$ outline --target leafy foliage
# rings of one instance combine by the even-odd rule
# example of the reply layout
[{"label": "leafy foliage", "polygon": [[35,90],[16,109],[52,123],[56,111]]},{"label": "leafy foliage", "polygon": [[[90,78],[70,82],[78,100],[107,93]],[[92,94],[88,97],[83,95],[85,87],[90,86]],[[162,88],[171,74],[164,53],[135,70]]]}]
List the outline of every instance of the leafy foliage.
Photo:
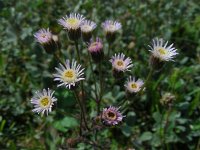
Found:
[{"label": "leafy foliage", "polygon": [[[130,148],[141,149],[200,149],[200,109],[199,105],[200,101],[200,37],[200,2],[197,0],[184,0],[180,1],[154,0],[145,1],[135,0],[128,0],[122,3],[120,0],[106,1],[96,1],[88,0],[82,1],[76,0],[72,1],[68,0],[62,0],[58,1],[50,0],[46,1],[40,0],[28,0],[20,1],[10,0],[8,1],[0,1],[1,10],[0,11],[1,20],[0,31],[0,101],[0,147],[7,149],[64,149],[69,147],[69,145],[78,149],[94,149],[94,143],[80,142],[77,136],[80,119],[76,114],[79,112],[73,93],[62,88],[56,89],[56,85],[52,78],[52,74],[58,63],[54,57],[45,53],[43,49],[34,41],[33,33],[42,27],[51,29],[55,35],[57,33],[62,44],[63,59],[75,57],[75,48],[71,42],[67,39],[66,33],[57,23],[57,19],[71,12],[77,12],[96,22],[98,26],[94,34],[104,39],[105,53],[108,49],[108,45],[105,39],[100,25],[104,20],[109,19],[119,20],[122,24],[122,32],[117,36],[116,41],[111,45],[112,54],[118,52],[122,52],[131,57],[134,63],[134,67],[128,75],[132,74],[145,80],[149,71],[148,60],[149,58],[148,45],[152,38],[157,37],[161,37],[174,43],[176,48],[178,48],[179,55],[174,62],[166,64],[163,68],[161,72],[155,72],[148,83],[146,91],[142,95],[134,97],[134,100],[124,101],[125,94],[123,85],[124,81],[116,82],[112,77],[111,65],[103,65],[105,84],[101,109],[112,104],[121,106],[126,117],[122,125],[115,128],[106,128],[99,132],[96,141],[101,147],[96,147],[102,150],[102,147],[109,149],[126,149]],[[30,98],[37,89],[41,89],[44,87],[48,87],[56,90],[56,95],[58,102],[53,111],[48,117],[43,118],[31,112]],[[86,77],[89,81],[83,85],[85,86],[86,94],[94,96],[87,97],[86,105],[88,118],[93,118],[96,114],[95,90],[94,80],[86,58],[82,58],[85,63],[84,66],[88,66],[85,71]],[[166,92],[172,93],[176,98],[175,103],[171,110],[162,106],[159,101]],[[83,55],[87,55],[87,47],[83,44],[81,48]],[[98,65],[93,65],[95,75],[99,76]]]}]

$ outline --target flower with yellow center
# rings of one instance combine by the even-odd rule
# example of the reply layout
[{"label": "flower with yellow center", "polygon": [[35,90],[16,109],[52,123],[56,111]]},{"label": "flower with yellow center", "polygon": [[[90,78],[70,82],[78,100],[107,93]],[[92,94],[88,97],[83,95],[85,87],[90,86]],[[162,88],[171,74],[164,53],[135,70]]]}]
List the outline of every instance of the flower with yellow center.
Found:
[{"label": "flower with yellow center", "polygon": [[126,72],[124,71],[129,71],[129,70],[133,65],[131,59],[129,57],[125,58],[125,55],[123,53],[119,53],[118,55],[116,54],[113,56],[112,57],[110,60],[110,61],[112,64],[113,68],[117,71],[121,71]]},{"label": "flower with yellow center", "polygon": [[136,80],[135,77],[132,77],[130,76],[124,86],[126,87],[126,91],[130,93],[135,93],[139,92],[144,84],[143,80],[140,79]]},{"label": "flower with yellow center", "polygon": [[32,110],[33,112],[42,113],[42,117],[44,114],[46,110],[46,112],[47,116],[48,114],[48,113],[52,111],[52,107],[55,101],[57,101],[57,100],[54,96],[53,98],[54,91],[51,91],[48,87],[47,91],[46,89],[44,89],[41,91],[37,91],[35,92],[35,96],[31,99],[31,103],[34,105],[34,109]]},{"label": "flower with yellow center", "polygon": [[78,82],[85,79],[85,78],[81,77],[85,74],[83,72],[84,68],[82,69],[81,70],[81,66],[79,63],[77,66],[77,62],[74,60],[73,59],[71,64],[69,60],[66,60],[66,61],[65,65],[60,64],[60,68],[54,68],[58,71],[57,72],[56,74],[53,74],[54,77],[54,81],[59,81],[58,87],[61,86],[65,86],[65,87],[70,89],[72,87],[70,86],[75,86],[76,82]]},{"label": "flower with yellow center", "polygon": [[152,45],[149,45],[150,49],[149,51],[151,51],[154,57],[158,58],[161,61],[173,61],[174,56],[178,54],[177,51],[177,49],[173,47],[173,44],[169,45],[168,46],[168,41],[166,42],[163,41],[165,40],[156,38],[154,40],[153,38]]},{"label": "flower with yellow center", "polygon": [[64,27],[65,29],[70,30],[76,30],[80,29],[80,28],[82,24],[85,19],[82,15],[74,13],[71,13],[69,16],[67,15],[61,19],[58,20],[58,23]]}]

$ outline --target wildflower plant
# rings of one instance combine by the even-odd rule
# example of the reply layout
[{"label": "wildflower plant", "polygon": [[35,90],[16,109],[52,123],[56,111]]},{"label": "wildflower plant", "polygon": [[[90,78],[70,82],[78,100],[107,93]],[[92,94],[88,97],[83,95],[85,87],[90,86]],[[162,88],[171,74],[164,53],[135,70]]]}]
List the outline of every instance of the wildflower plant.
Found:
[{"label": "wildflower plant", "polygon": [[[67,32],[69,40],[73,41],[72,43],[74,55],[65,55],[62,51],[61,46],[57,46],[58,51],[53,55],[57,62],[57,66],[52,74],[52,79],[57,87],[64,89],[67,92],[71,92],[77,101],[79,108],[74,108],[77,110],[79,118],[79,132],[76,139],[72,139],[68,140],[69,144],[68,147],[72,142],[83,142],[90,141],[86,143],[95,145],[96,147],[100,146],[100,142],[92,143],[92,139],[97,139],[101,137],[99,133],[107,129],[120,127],[125,124],[126,116],[132,108],[133,99],[140,99],[145,92],[149,90],[148,87],[149,82],[154,74],[155,70],[159,68],[161,63],[174,60],[177,54],[177,49],[173,47],[173,44],[170,45],[162,39],[155,38],[150,46],[151,56],[149,54],[151,67],[149,72],[143,77],[139,77],[136,79],[134,71],[134,64],[133,57],[129,56],[125,50],[112,48],[113,55],[110,54],[110,45],[114,42],[116,33],[123,27],[120,22],[108,20],[102,23],[103,30],[105,37],[108,41],[107,45],[104,40],[94,36],[93,31],[97,26],[97,24],[86,19],[83,15],[76,13],[72,13],[58,20],[58,22]],[[36,92],[36,95],[31,100],[31,102],[34,106],[33,112],[50,114],[48,113],[52,111],[52,107],[56,101],[63,101],[63,99],[57,99],[53,96],[54,91],[44,89],[42,92]],[[41,29],[33,35],[39,43],[47,50],[46,45],[48,45],[48,49],[55,48],[51,43],[59,43],[59,38],[53,39],[53,36],[49,29]],[[112,101],[106,98],[106,94],[113,90],[115,86],[119,86],[123,91],[123,95],[119,101],[114,100]],[[97,107],[93,116],[89,115],[90,108],[86,107],[87,101],[93,101]],[[111,86],[107,84],[108,80],[107,79],[115,81]],[[88,54],[87,56],[84,50],[87,50]],[[104,49],[106,49],[108,53],[106,55]],[[144,81],[139,78],[146,78]],[[82,40],[78,39],[82,36]],[[89,69],[91,73],[87,73]],[[150,69],[147,66],[146,70]],[[54,88],[55,92],[58,89]],[[77,133],[76,131],[73,135]]]}]

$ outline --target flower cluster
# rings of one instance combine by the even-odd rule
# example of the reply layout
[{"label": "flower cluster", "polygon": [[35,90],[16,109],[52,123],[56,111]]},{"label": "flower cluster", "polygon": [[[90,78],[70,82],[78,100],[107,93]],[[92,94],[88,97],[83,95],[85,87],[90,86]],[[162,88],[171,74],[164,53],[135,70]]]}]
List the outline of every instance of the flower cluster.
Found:
[{"label": "flower cluster", "polygon": [[[110,68],[112,68],[114,78],[113,79],[118,82],[121,82],[126,94],[126,98],[129,100],[143,92],[148,80],[149,76],[145,82],[141,79],[131,75],[133,64],[131,57],[127,57],[124,53],[125,51],[115,53],[109,57],[110,47],[103,43],[104,40],[97,37],[93,38],[93,33],[97,26],[95,22],[86,19],[82,14],[72,13],[58,20],[58,22],[67,32],[69,38],[72,42],[76,50],[70,58],[67,58],[65,62],[62,62],[62,55],[61,44],[59,44],[59,39],[57,35],[53,35],[49,28],[40,30],[34,34],[36,41],[41,44],[45,51],[53,55],[59,63],[59,67],[55,67],[55,72],[53,75],[53,80],[57,83],[57,87],[62,87],[74,93],[76,99],[80,107],[80,114],[81,118],[80,125],[82,130],[82,124],[88,129],[87,120],[85,117],[85,111],[83,107],[84,105],[85,93],[89,95],[91,93],[84,86],[92,84],[88,82],[90,84],[84,84],[88,78],[87,65],[89,60],[90,62],[91,68],[93,75],[98,74],[100,82],[98,87],[95,82],[96,102],[98,108],[96,118],[99,118],[101,125],[114,126],[121,124],[125,116],[120,111],[120,107],[110,106],[101,108],[102,97],[104,89],[103,85],[104,79],[102,68],[105,69],[104,64],[110,64]],[[158,70],[163,66],[164,62],[173,61],[177,54],[177,49],[173,47],[173,44],[169,45],[163,39],[155,38],[149,46],[151,54],[150,58],[151,70]],[[52,110],[53,105],[58,100],[53,96],[55,91],[43,89],[42,91],[37,91],[31,100],[31,102],[34,106],[33,112],[40,113],[44,116],[45,112],[48,115]],[[108,44],[114,42],[117,33],[123,27],[119,21],[107,20],[101,24],[107,40]],[[87,45],[86,49],[88,50],[89,55],[96,64],[92,67],[93,63],[86,57],[83,49],[79,49],[80,37],[84,43],[85,42],[84,46]],[[162,103],[169,104],[175,98],[167,94],[162,100]],[[104,52],[104,48],[109,50],[107,56]],[[75,52],[77,57],[77,61],[73,57]],[[97,73],[94,73],[93,68],[95,68]],[[95,78],[92,79],[96,82]],[[87,73],[85,74],[85,69]]]}]

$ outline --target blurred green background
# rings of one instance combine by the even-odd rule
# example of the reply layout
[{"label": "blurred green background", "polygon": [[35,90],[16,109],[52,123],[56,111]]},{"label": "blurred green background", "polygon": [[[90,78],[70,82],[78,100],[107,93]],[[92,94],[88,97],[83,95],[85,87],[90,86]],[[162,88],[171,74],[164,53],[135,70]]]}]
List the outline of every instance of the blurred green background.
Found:
[{"label": "blurred green background", "polygon": [[[58,19],[72,12],[76,12],[82,14],[88,19],[92,20],[98,24],[95,35],[102,37],[105,41],[101,27],[101,23],[107,19],[119,20],[122,24],[122,31],[118,36],[112,48],[112,52],[124,52],[133,59],[134,66],[130,74],[145,79],[149,70],[148,65],[149,54],[148,47],[153,37],[160,37],[174,43],[179,53],[174,62],[168,63],[160,73],[155,73],[149,83],[149,90],[142,97],[137,97],[134,101],[124,112],[126,118],[123,124],[116,128],[105,129],[100,133],[98,143],[111,150],[132,148],[144,150],[151,149],[167,149],[174,150],[187,149],[196,150],[200,149],[200,56],[200,0],[127,0],[123,1],[119,0],[102,1],[82,0],[0,0],[0,7],[0,104],[0,149],[67,149],[71,143],[75,149],[93,149],[92,145],[80,142],[73,145],[73,139],[78,135],[78,120],[76,115],[78,110],[74,99],[72,93],[68,92],[63,88],[56,89],[56,85],[51,78],[57,63],[51,55],[45,53],[44,51],[34,39],[33,34],[41,28],[50,28],[54,34],[58,34],[62,44],[62,50],[64,58],[67,58],[69,53],[73,53],[74,48],[67,39],[66,33],[57,22]],[[49,87],[56,90],[56,96],[58,100],[57,106],[49,116],[45,118],[31,112],[32,106],[29,101],[34,92]],[[108,78],[107,84],[107,88],[104,92],[104,98],[102,106],[119,103],[124,95],[123,88],[113,84],[113,79]],[[165,140],[166,147],[162,148],[163,127],[164,121],[167,116],[167,110],[160,105],[159,101],[165,92],[169,92],[176,96],[176,100],[175,105],[170,115],[168,128],[166,129]],[[89,97],[87,102],[88,114],[90,118],[94,117],[96,108],[94,99]],[[92,82],[85,83],[86,90],[90,91]],[[105,72],[111,72],[111,66],[109,62]],[[88,80],[91,74],[86,68],[86,73]],[[153,108],[148,107],[151,103],[155,104]],[[82,46],[83,54],[86,50],[85,46]],[[105,43],[104,47],[107,48],[109,44]]]}]

